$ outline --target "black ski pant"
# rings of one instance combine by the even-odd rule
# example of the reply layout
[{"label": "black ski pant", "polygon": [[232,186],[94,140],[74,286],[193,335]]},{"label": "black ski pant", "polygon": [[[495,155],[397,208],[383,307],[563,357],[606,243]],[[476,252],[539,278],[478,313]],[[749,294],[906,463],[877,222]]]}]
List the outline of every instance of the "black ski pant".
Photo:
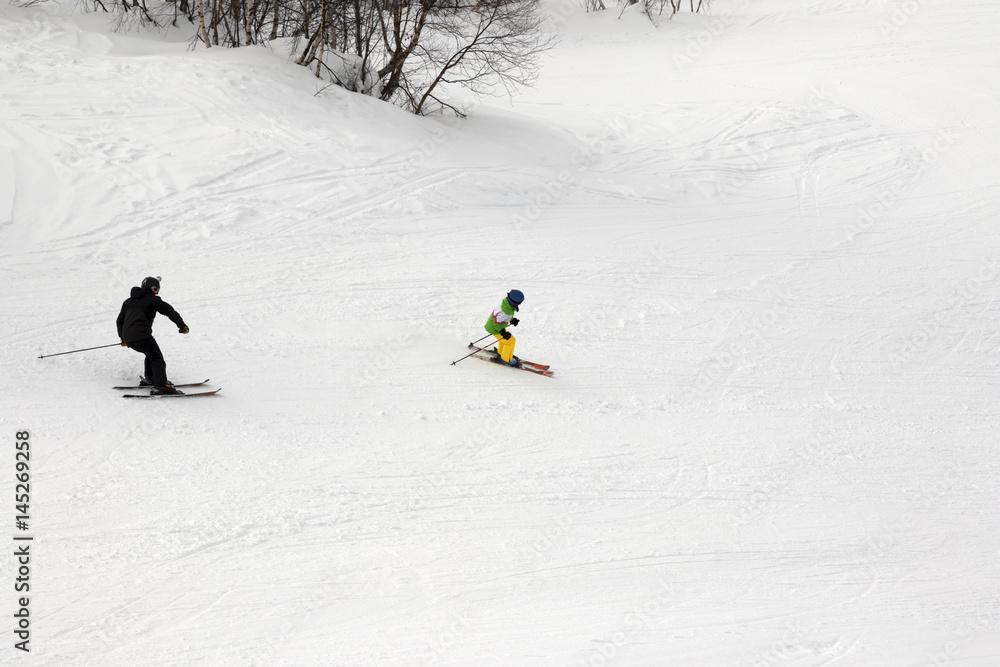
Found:
[{"label": "black ski pant", "polygon": [[152,336],[127,343],[130,348],[144,354],[145,358],[144,366],[145,378],[149,381],[156,387],[163,387],[167,385],[166,365],[161,351],[157,343]]}]

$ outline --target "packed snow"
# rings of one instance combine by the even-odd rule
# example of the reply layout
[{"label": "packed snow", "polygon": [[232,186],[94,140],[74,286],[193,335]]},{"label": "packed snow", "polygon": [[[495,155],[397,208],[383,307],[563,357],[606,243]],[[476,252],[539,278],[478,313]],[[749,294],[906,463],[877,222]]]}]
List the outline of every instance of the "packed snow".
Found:
[{"label": "packed snow", "polygon": [[[638,11],[587,13],[573,2],[551,3],[546,26],[560,37],[533,88],[476,103],[467,119],[415,117],[376,100],[326,86],[273,47],[191,49],[190,31],[115,33],[106,16],[68,4],[0,5],[0,411],[4,516],[11,538],[0,568],[5,636],[0,662],[40,665],[664,665],[690,667],[1000,666],[1000,533],[997,447],[1000,352],[1000,4],[990,1],[716,0],[710,12],[651,22]],[[38,360],[41,355],[118,342],[114,320],[130,289],[148,275],[163,277],[161,295],[191,326],[187,337],[161,316],[153,327],[174,382],[209,379],[217,397],[126,401],[111,387],[136,381],[143,357],[119,346]],[[515,354],[553,367],[552,379],[462,357],[505,292],[523,290]],[[15,528],[16,441],[30,433],[30,521]],[[30,591],[15,593],[18,548],[30,543]],[[22,597],[28,597],[30,655],[15,647]]]}]

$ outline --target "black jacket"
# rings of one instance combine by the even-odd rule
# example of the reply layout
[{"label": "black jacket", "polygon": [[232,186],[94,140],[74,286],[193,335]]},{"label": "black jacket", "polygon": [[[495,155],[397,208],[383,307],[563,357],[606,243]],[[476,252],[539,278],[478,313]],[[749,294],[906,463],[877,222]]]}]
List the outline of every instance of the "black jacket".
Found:
[{"label": "black jacket", "polygon": [[119,337],[126,343],[152,337],[152,323],[157,312],[161,313],[166,316],[180,328],[186,326],[180,315],[168,304],[149,290],[134,286],[131,291],[131,297],[123,302],[120,314],[117,319],[117,326]]}]

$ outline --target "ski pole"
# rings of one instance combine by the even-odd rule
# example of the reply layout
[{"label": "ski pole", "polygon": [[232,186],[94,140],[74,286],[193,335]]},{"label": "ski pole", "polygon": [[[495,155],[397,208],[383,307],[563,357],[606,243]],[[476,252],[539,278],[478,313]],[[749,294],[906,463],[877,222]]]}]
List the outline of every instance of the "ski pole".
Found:
[{"label": "ski pole", "polygon": [[76,353],[86,351],[105,348],[107,347],[120,346],[123,344],[121,342],[112,344],[93,347],[63,352],[47,355],[42,355],[38,357],[40,359],[50,357],[63,355]]},{"label": "ski pole", "polygon": [[[473,355],[476,351],[480,350],[476,350],[471,352],[467,355],[450,363],[454,365],[463,360]],[[488,335],[470,344],[470,345],[474,345],[492,336],[492,334],[488,334]]]}]

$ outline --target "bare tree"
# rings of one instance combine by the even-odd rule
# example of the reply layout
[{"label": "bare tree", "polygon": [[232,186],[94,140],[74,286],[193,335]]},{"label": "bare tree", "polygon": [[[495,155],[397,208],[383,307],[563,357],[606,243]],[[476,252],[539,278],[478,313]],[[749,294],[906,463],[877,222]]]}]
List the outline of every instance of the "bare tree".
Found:
[{"label": "bare tree", "polygon": [[[552,45],[552,40],[542,34],[539,0],[419,0],[412,2],[396,0],[347,0],[346,11],[324,14],[297,61],[307,66],[315,62],[317,74],[349,89],[369,93],[420,114],[447,109],[459,114],[465,113],[449,94],[460,86],[480,96],[498,87],[510,92],[520,86],[529,84],[536,78],[539,56]],[[335,40],[334,24],[349,39]]]},{"label": "bare tree", "polygon": [[[637,5],[641,6],[641,11],[655,24],[658,17],[665,15],[672,17],[683,9],[684,0],[618,0],[618,5],[620,10],[619,17],[630,8]],[[695,13],[710,10],[711,0],[688,0],[689,11]],[[605,0],[584,0],[585,7],[588,12],[606,10]]]},{"label": "bare tree", "polygon": [[537,0],[466,0],[457,10],[435,15],[427,26],[427,36],[417,47],[418,68],[427,74],[419,79],[415,76],[408,77],[408,97],[414,99],[412,110],[418,114],[434,108],[447,108],[460,113],[442,94],[442,89],[457,85],[482,95],[501,87],[511,94],[517,87],[530,85],[537,76],[539,55],[552,46],[552,40],[541,36],[541,18]]}]

